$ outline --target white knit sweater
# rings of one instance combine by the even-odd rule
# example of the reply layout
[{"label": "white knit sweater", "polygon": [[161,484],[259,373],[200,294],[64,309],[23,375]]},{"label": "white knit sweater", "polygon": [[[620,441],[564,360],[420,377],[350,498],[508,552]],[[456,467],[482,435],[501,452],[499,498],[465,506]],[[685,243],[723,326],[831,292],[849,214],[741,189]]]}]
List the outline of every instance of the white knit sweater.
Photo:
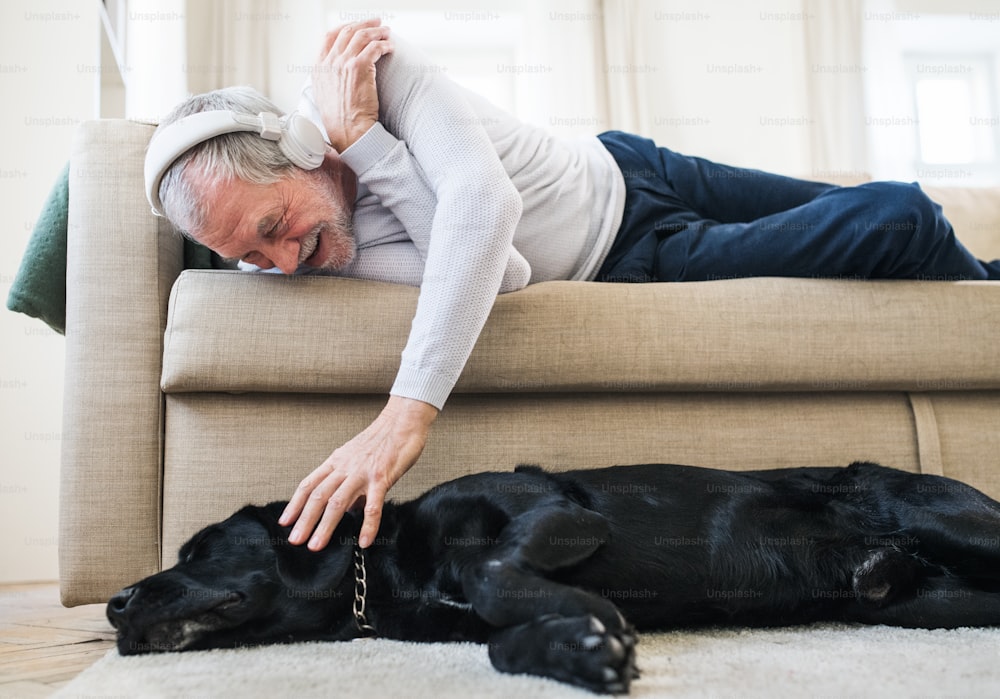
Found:
[{"label": "white knit sweater", "polygon": [[359,178],[353,221],[358,250],[355,261],[337,275],[420,286],[419,301],[392,394],[421,400],[441,408],[455,385],[488,316],[497,294],[519,289],[530,283],[557,279],[592,280],[603,263],[620,224],[624,205],[624,179],[613,158],[595,137],[564,140],[518,120],[443,76],[443,69],[394,36],[394,52],[376,64],[381,121],[340,155]]}]

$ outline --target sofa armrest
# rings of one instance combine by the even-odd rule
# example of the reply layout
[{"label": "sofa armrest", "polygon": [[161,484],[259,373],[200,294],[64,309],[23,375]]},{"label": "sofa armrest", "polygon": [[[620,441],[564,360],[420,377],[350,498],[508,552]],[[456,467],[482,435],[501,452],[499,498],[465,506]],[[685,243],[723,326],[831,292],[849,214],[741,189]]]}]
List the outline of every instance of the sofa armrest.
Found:
[{"label": "sofa armrest", "polygon": [[930,198],[941,205],[944,213],[953,226],[957,238],[979,259],[989,261],[1000,258],[1000,187],[938,187],[924,187]]},{"label": "sofa armrest", "polygon": [[[159,569],[163,401],[159,387],[166,308],[170,288],[183,267],[183,240],[163,229],[170,224],[153,216],[144,196],[142,170],[145,148],[154,127],[122,120],[102,120],[83,123],[76,136],[71,154],[67,270],[66,360],[60,502],[59,554],[62,601],[68,606],[110,596],[121,579],[138,579]],[[106,570],[109,557],[116,561],[116,570]]]}]

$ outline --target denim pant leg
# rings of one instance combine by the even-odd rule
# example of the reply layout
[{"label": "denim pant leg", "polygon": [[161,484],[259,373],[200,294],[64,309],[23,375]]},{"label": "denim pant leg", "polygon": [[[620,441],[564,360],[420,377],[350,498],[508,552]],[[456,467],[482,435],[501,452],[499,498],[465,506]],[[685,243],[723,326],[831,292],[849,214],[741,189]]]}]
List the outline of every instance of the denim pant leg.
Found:
[{"label": "denim pant leg", "polygon": [[938,205],[930,201],[915,184],[872,183],[856,187],[841,187],[789,178],[753,170],[734,168],[675,153],[646,139],[611,131],[599,137],[621,166],[627,189],[624,219],[616,241],[596,279],[604,281],[691,281],[754,276],[953,279],[1000,279],[1000,263],[980,263],[959,243]]},{"label": "denim pant leg", "polygon": [[626,183],[626,199],[623,219],[614,243],[597,277],[598,281],[625,281],[629,282],[674,281],[673,277],[662,278],[657,267],[658,251],[663,241],[687,229],[698,230],[714,224],[751,221],[798,206],[833,188],[832,185],[793,179],[759,171],[729,167],[698,158],[684,156],[656,146],[651,140],[621,132],[608,132],[598,136],[619,165]]},{"label": "denim pant leg", "polygon": [[662,241],[657,250],[656,273],[659,278],[688,281],[757,276],[875,279],[972,280],[1000,279],[1000,264],[980,262],[959,243],[939,206],[927,198],[916,184],[877,182],[854,187],[836,188],[822,194],[804,205],[750,222],[689,227]]}]

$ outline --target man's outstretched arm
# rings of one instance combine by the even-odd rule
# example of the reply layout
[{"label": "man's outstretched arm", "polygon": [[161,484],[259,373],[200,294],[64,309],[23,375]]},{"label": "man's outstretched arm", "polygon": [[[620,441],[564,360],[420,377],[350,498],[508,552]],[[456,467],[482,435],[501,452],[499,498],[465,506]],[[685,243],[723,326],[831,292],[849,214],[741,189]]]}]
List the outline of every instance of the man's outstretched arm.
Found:
[{"label": "man's outstretched arm", "polygon": [[[345,511],[361,499],[365,502],[365,519],[360,539],[363,546],[374,540],[386,492],[419,457],[436,414],[451,391],[491,309],[505,271],[515,228],[520,216],[520,197],[508,178],[489,139],[467,103],[449,82],[406,61],[382,66],[389,85],[380,85],[380,116],[393,134],[407,142],[437,199],[417,313],[389,404],[370,427],[339,449],[300,484],[281,521],[295,524],[290,540],[317,550],[325,546]],[[320,110],[339,91],[315,83],[328,75],[314,75],[314,89]],[[327,39],[330,53],[360,47],[353,40]],[[355,34],[371,35],[378,21],[356,24]],[[340,81],[367,90],[371,83],[349,79]],[[376,52],[364,52],[366,61]],[[352,113],[341,108],[341,116]]]}]

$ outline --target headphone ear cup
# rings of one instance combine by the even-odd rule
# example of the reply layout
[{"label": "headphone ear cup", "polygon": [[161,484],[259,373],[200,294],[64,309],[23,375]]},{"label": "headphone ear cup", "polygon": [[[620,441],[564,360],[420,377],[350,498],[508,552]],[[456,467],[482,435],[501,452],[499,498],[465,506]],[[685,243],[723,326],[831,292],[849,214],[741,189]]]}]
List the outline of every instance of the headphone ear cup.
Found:
[{"label": "headphone ear cup", "polygon": [[284,126],[284,132],[278,143],[280,150],[295,165],[306,170],[313,170],[322,164],[327,147],[326,142],[319,128],[305,116],[297,113],[293,113],[286,118]]}]

